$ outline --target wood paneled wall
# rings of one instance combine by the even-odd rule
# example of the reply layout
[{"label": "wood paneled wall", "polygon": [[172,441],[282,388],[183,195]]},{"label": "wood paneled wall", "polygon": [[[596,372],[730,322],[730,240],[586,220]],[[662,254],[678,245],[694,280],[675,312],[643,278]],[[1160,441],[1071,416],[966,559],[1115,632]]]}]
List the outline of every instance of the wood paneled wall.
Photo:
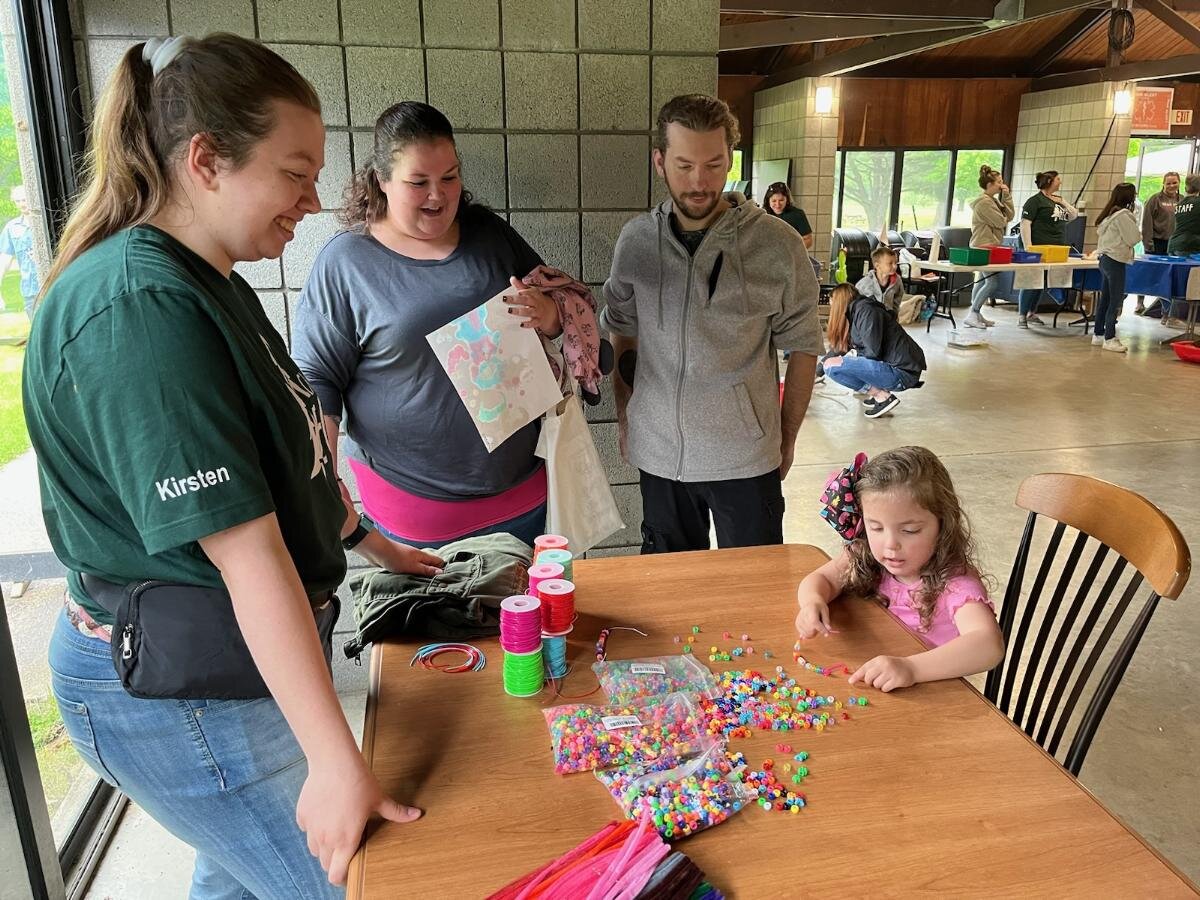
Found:
[{"label": "wood paneled wall", "polygon": [[727,103],[738,121],[741,134],[741,148],[752,147],[754,122],[754,93],[764,79],[764,76],[748,75],[720,75],[718,81],[718,97]]},{"label": "wood paneled wall", "polygon": [[906,79],[840,78],[839,147],[864,148],[887,148],[953,146],[1006,147],[1015,141],[1021,95],[1029,91],[1030,79]]}]

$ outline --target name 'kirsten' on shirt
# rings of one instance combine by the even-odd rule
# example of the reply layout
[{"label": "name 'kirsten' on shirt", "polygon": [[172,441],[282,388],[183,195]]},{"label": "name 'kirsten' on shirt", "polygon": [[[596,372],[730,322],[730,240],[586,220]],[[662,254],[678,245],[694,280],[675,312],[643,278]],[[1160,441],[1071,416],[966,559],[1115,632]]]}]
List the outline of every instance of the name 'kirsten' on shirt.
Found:
[{"label": "name 'kirsten' on shirt", "polygon": [[231,480],[227,467],[221,467],[215,470],[206,471],[197,469],[194,475],[175,477],[169,477],[155,483],[161,502],[177,498],[189,493],[193,493]]}]

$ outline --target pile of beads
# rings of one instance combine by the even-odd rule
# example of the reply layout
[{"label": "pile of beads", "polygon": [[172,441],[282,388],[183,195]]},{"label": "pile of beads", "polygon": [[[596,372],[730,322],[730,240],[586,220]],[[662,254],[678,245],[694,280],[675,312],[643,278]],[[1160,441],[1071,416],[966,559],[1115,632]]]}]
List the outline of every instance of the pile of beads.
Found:
[{"label": "pile of beads", "polygon": [[715,699],[702,699],[701,704],[711,734],[724,734],[731,737],[748,737],[754,729],[780,731],[810,729],[820,732],[850,718],[849,713],[842,711],[842,703],[831,696],[823,696],[801,687],[777,666],[775,678],[769,678],[756,671],[724,672],[718,682],[723,694]]},{"label": "pile of beads", "polygon": [[[769,760],[764,762],[763,770],[746,772],[744,778],[746,785],[754,789],[758,794],[757,804],[766,811],[789,812],[794,815],[807,805],[807,799],[805,795],[789,788],[775,776],[772,770],[774,764],[768,765]],[[741,752],[730,754],[731,762],[736,766],[745,765],[745,757]]]},{"label": "pile of beads", "polygon": [[714,698],[719,692],[715,678],[709,669],[688,655],[679,655],[606,661],[599,658],[598,647],[598,661],[591,667],[610,702],[622,704],[648,697],[677,692],[691,693]]},{"label": "pile of beads", "polygon": [[[480,649],[471,644],[455,643],[432,643],[419,648],[410,663],[410,668],[419,661],[423,668],[453,674],[471,671],[480,671],[486,667],[486,657]],[[436,657],[447,652],[460,652],[467,655],[467,661],[452,665],[440,664],[436,662]]]},{"label": "pile of beads", "polygon": [[631,765],[645,766],[657,762],[676,764],[695,755],[699,751],[704,730],[702,719],[692,699],[686,694],[676,693],[650,699],[639,705],[598,706],[581,704],[568,704],[542,710],[551,735],[556,773],[564,773]]},{"label": "pile of beads", "polygon": [[629,819],[648,813],[660,835],[667,840],[686,836],[721,823],[757,796],[756,791],[741,782],[742,769],[735,767],[725,751],[724,742],[716,742],[699,757],[680,766],[659,772],[646,772],[628,768],[596,773],[597,778],[605,785]]}]

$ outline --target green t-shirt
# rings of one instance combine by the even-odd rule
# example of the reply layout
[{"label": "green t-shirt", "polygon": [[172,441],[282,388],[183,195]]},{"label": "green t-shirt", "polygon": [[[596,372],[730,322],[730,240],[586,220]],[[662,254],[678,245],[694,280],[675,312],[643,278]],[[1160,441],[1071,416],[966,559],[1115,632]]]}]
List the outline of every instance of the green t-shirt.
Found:
[{"label": "green t-shirt", "polygon": [[156,579],[213,587],[222,586],[221,576],[196,542],[201,538],[275,511],[288,550],[310,595],[337,588],[347,567],[339,536],[345,514],[317,400],[249,286],[236,274],[227,279],[175,239],[149,225],[118,232],[77,258],[51,287],[40,306],[26,353],[23,382],[25,416],[38,461],[44,519],[54,550],[70,571],[71,594],[103,624],[112,618],[88,599],[77,573],[87,573],[119,583]]},{"label": "green t-shirt", "polygon": [[1186,196],[1179,201],[1175,208],[1175,225],[1168,244],[1168,254],[1186,254],[1200,252],[1200,196]]},{"label": "green t-shirt", "polygon": [[1064,228],[1069,216],[1065,206],[1052,200],[1039,190],[1024,203],[1022,211],[1022,219],[1030,221],[1031,243],[1035,245],[1065,245]]},{"label": "green t-shirt", "polygon": [[793,227],[802,237],[812,233],[812,229],[808,219],[804,211],[798,207],[792,206],[787,208],[778,216]]}]

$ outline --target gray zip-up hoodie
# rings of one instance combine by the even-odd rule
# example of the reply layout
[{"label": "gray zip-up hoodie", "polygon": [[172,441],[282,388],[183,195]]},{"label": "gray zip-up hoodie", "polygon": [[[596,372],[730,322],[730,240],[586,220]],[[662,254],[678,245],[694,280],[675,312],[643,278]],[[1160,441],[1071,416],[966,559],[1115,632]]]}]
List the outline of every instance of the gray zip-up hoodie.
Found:
[{"label": "gray zip-up hoodie", "polygon": [[787,223],[748,203],[726,211],[712,225],[692,258],[676,237],[669,222],[670,200],[626,223],[617,241],[611,273],[602,291],[606,304],[600,319],[601,327],[615,334],[638,338],[638,362],[628,409],[628,451],[631,464],[654,476],[689,482],[728,480],[761,476],[781,464],[781,426],[776,349],[818,355],[824,349],[817,316],[818,283],[799,234]]}]

